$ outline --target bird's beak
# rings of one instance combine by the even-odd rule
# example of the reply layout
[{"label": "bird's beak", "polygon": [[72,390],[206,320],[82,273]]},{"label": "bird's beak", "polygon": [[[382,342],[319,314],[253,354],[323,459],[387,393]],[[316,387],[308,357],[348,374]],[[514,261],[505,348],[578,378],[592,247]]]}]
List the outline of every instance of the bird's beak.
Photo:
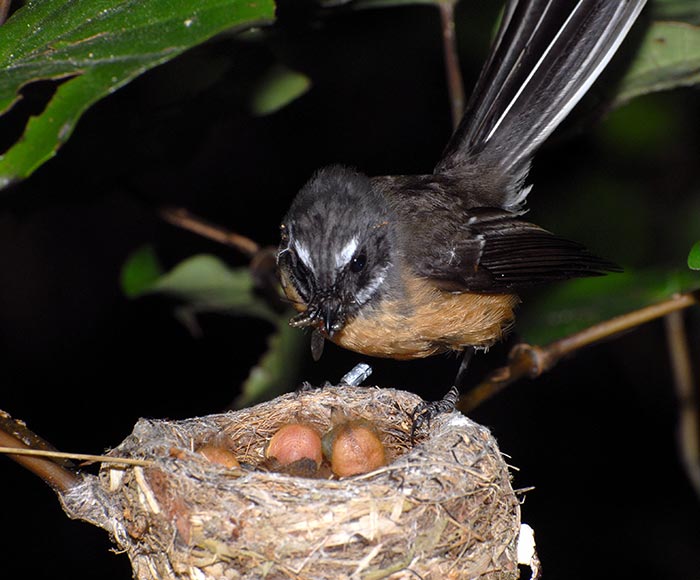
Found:
[{"label": "bird's beak", "polygon": [[341,307],[333,300],[328,300],[320,307],[319,312],[323,323],[322,328],[328,338],[332,338],[334,334],[343,328],[345,321],[345,316],[343,315]]},{"label": "bird's beak", "polygon": [[290,321],[290,325],[298,328],[312,326],[318,328],[325,338],[332,338],[334,334],[341,330],[345,323],[345,316],[342,312],[342,308],[334,299],[326,300],[317,305],[315,304],[309,305],[307,310],[293,317]]}]

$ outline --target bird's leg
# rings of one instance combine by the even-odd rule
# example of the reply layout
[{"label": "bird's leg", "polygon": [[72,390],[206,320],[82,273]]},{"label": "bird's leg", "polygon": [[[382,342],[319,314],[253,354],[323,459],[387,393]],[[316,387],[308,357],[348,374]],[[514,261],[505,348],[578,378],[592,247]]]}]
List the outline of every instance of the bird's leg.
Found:
[{"label": "bird's leg", "polygon": [[459,398],[459,389],[464,383],[468,366],[474,352],[474,347],[467,347],[462,352],[460,365],[453,385],[441,400],[429,402],[425,401],[418,404],[414,409],[411,416],[412,421],[411,438],[415,441],[415,435],[424,425],[429,427],[431,420],[438,415],[444,413],[448,413],[454,411]]},{"label": "bird's leg", "polygon": [[454,383],[458,390],[464,387],[466,380],[467,371],[470,362],[475,351],[474,347],[467,347],[462,350],[460,363]]},{"label": "bird's leg", "polygon": [[415,442],[417,432],[425,426],[429,427],[432,419],[440,414],[452,412],[456,409],[456,405],[459,398],[459,391],[456,386],[452,386],[442,399],[430,402],[424,401],[418,404],[414,409],[411,415],[412,424],[411,433],[411,440]]}]

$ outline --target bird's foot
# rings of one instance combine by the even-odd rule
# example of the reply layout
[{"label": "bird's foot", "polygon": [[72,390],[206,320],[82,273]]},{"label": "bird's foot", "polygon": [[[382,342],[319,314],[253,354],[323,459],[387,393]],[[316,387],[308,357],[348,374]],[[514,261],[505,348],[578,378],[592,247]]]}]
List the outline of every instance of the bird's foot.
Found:
[{"label": "bird's foot", "polygon": [[411,433],[411,440],[415,441],[417,432],[424,427],[429,428],[432,419],[441,414],[455,411],[460,392],[456,386],[452,386],[442,399],[430,402],[424,401],[418,404],[414,409],[411,415],[412,424]]}]

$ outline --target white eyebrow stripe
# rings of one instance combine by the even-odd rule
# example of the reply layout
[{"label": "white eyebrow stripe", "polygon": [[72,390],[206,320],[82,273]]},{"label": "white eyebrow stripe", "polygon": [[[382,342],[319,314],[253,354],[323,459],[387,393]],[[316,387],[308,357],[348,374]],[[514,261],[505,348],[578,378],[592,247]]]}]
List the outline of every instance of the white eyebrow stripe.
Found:
[{"label": "white eyebrow stripe", "polygon": [[294,244],[296,252],[299,258],[311,271],[315,273],[315,268],[311,259],[310,253],[307,247],[304,245],[295,241]]},{"label": "white eyebrow stripe", "polygon": [[350,262],[354,255],[359,243],[358,237],[353,237],[335,256],[335,262],[336,268],[340,269],[341,268]]}]

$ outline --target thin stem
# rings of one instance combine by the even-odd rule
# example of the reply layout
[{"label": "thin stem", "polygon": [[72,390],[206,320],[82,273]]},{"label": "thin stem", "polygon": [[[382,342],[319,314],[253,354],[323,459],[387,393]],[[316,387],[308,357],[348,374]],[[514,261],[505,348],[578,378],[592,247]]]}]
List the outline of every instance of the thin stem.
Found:
[{"label": "thin stem", "polygon": [[675,389],[678,400],[678,443],[683,464],[696,493],[700,496],[700,430],[698,418],[698,407],[695,392],[695,384],[690,354],[684,324],[682,312],[674,312],[665,317],[665,322],[668,350],[673,372]]},{"label": "thin stem", "polygon": [[548,370],[563,357],[583,347],[641,325],[652,320],[663,317],[672,312],[680,310],[698,303],[698,296],[694,293],[688,293],[674,296],[670,299],[611,319],[595,325],[549,345],[543,354],[543,371]]},{"label": "thin stem", "polygon": [[4,24],[7,18],[11,5],[11,0],[0,0],[0,25]]},{"label": "thin stem", "polygon": [[465,100],[462,75],[460,70],[456,39],[455,35],[454,8],[457,0],[445,0],[438,3],[441,21],[444,59],[450,100],[453,129],[456,129],[464,112]]},{"label": "thin stem", "polygon": [[65,493],[82,483],[83,479],[79,472],[69,460],[136,465],[152,465],[151,461],[139,459],[77,453],[70,453],[58,451],[45,440],[29,429],[24,422],[15,419],[5,412],[0,411],[0,452],[38,476],[56,492]]},{"label": "thin stem", "polygon": [[197,234],[209,239],[237,249],[248,257],[254,257],[259,251],[261,246],[251,239],[211,223],[199,217],[192,214],[184,208],[162,208],[159,213],[162,218],[169,223]]},{"label": "thin stem", "polygon": [[486,400],[493,397],[511,383],[523,377],[534,378],[551,369],[564,357],[582,348],[636,327],[650,321],[700,303],[698,291],[675,295],[667,300],[602,322],[543,347],[518,344],[513,347],[509,354],[509,364],[492,372],[485,380],[460,398],[458,408],[463,411],[470,411]]},{"label": "thin stem", "polygon": [[[82,482],[82,477],[70,469],[44,457],[39,457],[16,454],[8,454],[8,457],[24,467],[39,477],[49,485],[54,491],[64,493],[78,485]],[[4,425],[0,427],[0,445],[20,452],[24,452],[30,449],[25,443],[13,435],[3,430]]]},{"label": "thin stem", "polygon": [[0,454],[4,454],[16,456],[27,456],[78,460],[91,463],[99,462],[126,465],[153,466],[154,462],[149,460],[133,458],[80,453],[54,451],[37,449],[27,449],[21,448],[0,446]]}]

